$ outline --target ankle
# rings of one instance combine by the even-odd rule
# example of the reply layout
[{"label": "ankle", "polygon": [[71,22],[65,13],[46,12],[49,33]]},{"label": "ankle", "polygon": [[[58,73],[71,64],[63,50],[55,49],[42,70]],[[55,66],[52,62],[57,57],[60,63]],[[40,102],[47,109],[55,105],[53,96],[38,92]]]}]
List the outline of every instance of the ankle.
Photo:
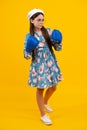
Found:
[{"label": "ankle", "polygon": [[45,113],[41,113],[41,117],[47,114]]},{"label": "ankle", "polygon": [[44,110],[43,113],[42,111],[40,115],[43,116],[46,114]]}]

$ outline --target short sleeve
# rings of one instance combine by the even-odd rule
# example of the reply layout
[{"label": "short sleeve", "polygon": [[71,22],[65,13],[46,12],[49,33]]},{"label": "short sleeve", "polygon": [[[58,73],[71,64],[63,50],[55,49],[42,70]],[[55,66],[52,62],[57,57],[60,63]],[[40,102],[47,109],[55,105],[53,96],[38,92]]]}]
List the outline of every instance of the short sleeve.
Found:
[{"label": "short sleeve", "polygon": [[55,42],[53,42],[53,46],[56,51],[58,51],[62,50],[62,43],[60,42],[61,43]]},{"label": "short sleeve", "polygon": [[32,52],[30,53],[29,54],[26,50],[27,41],[30,35],[29,33],[25,35],[24,40],[24,58],[28,59],[29,56],[29,58],[32,57]]}]

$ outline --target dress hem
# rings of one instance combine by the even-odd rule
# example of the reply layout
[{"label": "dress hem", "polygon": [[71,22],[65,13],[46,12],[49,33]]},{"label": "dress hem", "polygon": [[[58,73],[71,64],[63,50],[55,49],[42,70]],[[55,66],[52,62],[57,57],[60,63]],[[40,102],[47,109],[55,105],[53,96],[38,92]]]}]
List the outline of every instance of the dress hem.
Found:
[{"label": "dress hem", "polygon": [[57,87],[58,83],[62,80],[58,81],[57,83],[50,86],[43,87],[32,85],[28,83],[29,88],[30,87],[43,89],[53,87],[53,86]]}]

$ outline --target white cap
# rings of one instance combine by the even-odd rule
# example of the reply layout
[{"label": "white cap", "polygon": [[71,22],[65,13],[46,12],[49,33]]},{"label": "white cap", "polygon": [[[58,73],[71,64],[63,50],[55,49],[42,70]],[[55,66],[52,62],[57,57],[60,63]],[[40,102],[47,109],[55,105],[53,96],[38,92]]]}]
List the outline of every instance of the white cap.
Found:
[{"label": "white cap", "polygon": [[44,14],[44,12],[40,9],[36,9],[36,8],[28,12],[28,20],[35,14],[39,12]]}]

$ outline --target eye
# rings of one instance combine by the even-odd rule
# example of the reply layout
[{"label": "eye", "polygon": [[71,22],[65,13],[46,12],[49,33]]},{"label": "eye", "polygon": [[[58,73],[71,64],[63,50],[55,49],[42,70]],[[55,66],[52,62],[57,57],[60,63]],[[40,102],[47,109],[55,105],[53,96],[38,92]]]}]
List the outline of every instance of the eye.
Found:
[{"label": "eye", "polygon": [[44,19],[37,19],[38,22],[44,22]]},{"label": "eye", "polygon": [[44,19],[42,19],[42,22],[44,22]]}]

